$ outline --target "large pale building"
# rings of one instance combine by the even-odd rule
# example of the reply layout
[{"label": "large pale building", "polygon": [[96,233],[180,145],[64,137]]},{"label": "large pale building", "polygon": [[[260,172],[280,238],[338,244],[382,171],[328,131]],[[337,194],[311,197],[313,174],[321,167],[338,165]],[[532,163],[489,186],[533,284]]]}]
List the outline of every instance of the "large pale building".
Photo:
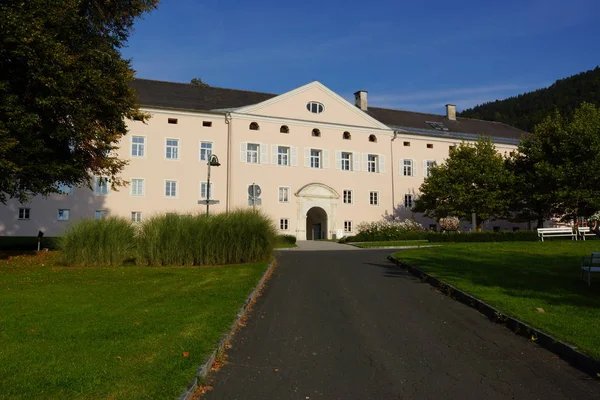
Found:
[{"label": "large pale building", "polygon": [[[36,197],[27,205],[12,201],[0,208],[0,235],[33,236],[41,229],[48,236],[59,236],[68,225],[82,218],[100,218],[105,215],[119,215],[138,221],[160,212],[192,213],[205,211],[206,207],[197,203],[207,197],[207,162],[211,154],[216,155],[221,165],[211,168],[210,198],[219,201],[209,209],[216,212],[255,206],[271,216],[280,232],[295,235],[299,240],[337,237],[355,234],[357,223],[388,218],[413,218],[427,226],[435,222],[410,211],[429,167],[446,159],[450,148],[464,140],[473,141],[481,134],[490,136],[501,153],[514,150],[524,132],[502,123],[457,118],[455,106],[447,104],[445,116],[373,107],[368,106],[366,91],[356,91],[354,105],[320,83],[314,82],[280,95],[167,82],[138,79],[132,83],[143,109],[153,117],[147,122],[128,121],[130,133],[123,138],[116,156],[130,161],[121,175],[130,185],[113,191],[101,176],[94,179],[93,189],[62,187],[63,193],[46,198]],[[261,190],[250,197],[254,184]]]}]

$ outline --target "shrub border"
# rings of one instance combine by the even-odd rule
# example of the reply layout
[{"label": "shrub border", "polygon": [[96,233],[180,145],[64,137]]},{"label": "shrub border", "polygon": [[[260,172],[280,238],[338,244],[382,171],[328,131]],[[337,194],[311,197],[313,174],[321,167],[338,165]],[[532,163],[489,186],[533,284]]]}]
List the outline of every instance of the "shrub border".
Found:
[{"label": "shrub border", "polygon": [[189,400],[193,399],[196,389],[203,384],[206,377],[210,371],[218,356],[224,352],[229,347],[229,343],[234,335],[241,322],[247,315],[250,310],[252,305],[260,295],[263,288],[273,272],[277,264],[277,260],[273,259],[256,286],[247,298],[245,303],[240,309],[229,331],[223,335],[215,348],[203,364],[199,366],[196,375],[188,385],[186,389],[177,400]]},{"label": "shrub border", "polygon": [[516,334],[535,342],[542,347],[554,353],[574,367],[596,379],[600,378],[600,361],[586,355],[578,351],[577,348],[559,340],[552,336],[526,323],[508,315],[477,298],[449,284],[442,281],[418,268],[403,262],[392,255],[387,258],[397,266],[406,269],[408,272],[434,287],[440,289],[441,293],[470,307],[475,309],[487,317],[490,321],[504,326],[512,331]]}]

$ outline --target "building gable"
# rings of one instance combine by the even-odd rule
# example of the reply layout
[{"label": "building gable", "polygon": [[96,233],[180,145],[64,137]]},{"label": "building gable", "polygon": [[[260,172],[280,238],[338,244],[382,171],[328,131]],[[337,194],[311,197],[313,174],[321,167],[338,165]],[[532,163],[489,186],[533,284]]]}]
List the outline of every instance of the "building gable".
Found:
[{"label": "building gable", "polygon": [[320,83],[316,81],[263,102],[234,110],[236,113],[269,117],[274,117],[315,122],[379,129],[390,130],[386,125],[378,121]]}]

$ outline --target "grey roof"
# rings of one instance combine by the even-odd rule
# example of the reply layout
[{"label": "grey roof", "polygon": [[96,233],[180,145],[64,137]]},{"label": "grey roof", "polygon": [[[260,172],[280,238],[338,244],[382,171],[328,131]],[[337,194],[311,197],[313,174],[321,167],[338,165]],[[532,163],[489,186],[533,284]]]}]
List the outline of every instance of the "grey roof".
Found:
[{"label": "grey roof", "polygon": [[[456,120],[449,120],[445,115],[433,114],[373,107],[369,107],[367,112],[369,115],[392,128],[406,130],[410,132],[453,137],[452,133],[468,134],[463,136],[468,137],[469,135],[475,137],[482,134],[496,138],[502,139],[506,139],[511,142],[520,139],[526,132],[506,124],[498,122],[480,120],[457,117]],[[436,122],[441,123],[449,130],[445,131],[440,131],[433,128],[428,122]]]},{"label": "grey roof", "polygon": [[189,110],[204,111],[221,109],[236,108],[262,102],[278,95],[266,93],[211,87],[206,87],[183,83],[179,83],[142,79],[135,79],[130,83],[137,93],[139,103],[143,106]]},{"label": "grey roof", "polygon": [[[259,103],[277,96],[276,94],[212,87],[199,86],[185,83],[179,83],[142,79],[135,79],[130,83],[137,93],[139,103],[143,106],[186,110],[205,111],[227,110]],[[449,119],[442,115],[373,107],[369,107],[367,113],[372,117],[393,129],[402,130],[417,134],[448,137],[469,138],[482,134],[508,142],[513,143],[519,140],[526,132],[503,123],[471,119],[458,117],[455,121]],[[446,127],[448,131],[438,131],[426,122],[440,122]]]}]

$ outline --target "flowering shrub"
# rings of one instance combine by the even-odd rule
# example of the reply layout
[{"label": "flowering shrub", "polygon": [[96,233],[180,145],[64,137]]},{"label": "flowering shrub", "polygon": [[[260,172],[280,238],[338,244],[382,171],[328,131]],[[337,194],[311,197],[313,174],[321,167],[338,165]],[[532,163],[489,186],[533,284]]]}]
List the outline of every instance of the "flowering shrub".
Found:
[{"label": "flowering shrub", "polygon": [[600,211],[598,211],[594,213],[588,220],[592,222],[600,222]]},{"label": "flowering shrub", "polygon": [[460,221],[458,217],[448,216],[450,217],[440,218],[439,223],[442,229],[448,231],[456,231],[458,230]]},{"label": "flowering shrub", "polygon": [[389,221],[367,222],[363,222],[357,225],[358,234],[356,236],[356,241],[374,241],[397,240],[421,238],[417,236],[424,234],[424,229],[422,225],[414,221],[408,219],[404,221]]}]

